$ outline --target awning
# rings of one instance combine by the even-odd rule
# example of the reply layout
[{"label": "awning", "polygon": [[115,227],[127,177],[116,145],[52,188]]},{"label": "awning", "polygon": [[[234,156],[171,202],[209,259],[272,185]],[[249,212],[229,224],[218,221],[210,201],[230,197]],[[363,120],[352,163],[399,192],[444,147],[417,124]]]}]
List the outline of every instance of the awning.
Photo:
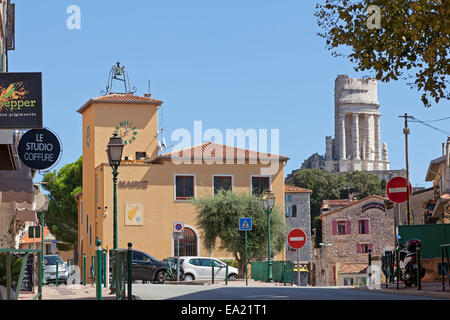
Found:
[{"label": "awning", "polygon": [[33,194],[33,174],[32,170],[28,167],[21,163],[21,169],[16,171],[4,170],[0,170],[0,191],[3,192],[9,191],[11,190],[16,192],[20,192],[24,191]]},{"label": "awning", "polygon": [[26,202],[18,203],[20,202],[14,202],[14,210],[16,215],[16,219],[23,222],[32,222],[39,223],[37,217],[36,211],[34,210],[33,209],[33,205],[29,204]]}]

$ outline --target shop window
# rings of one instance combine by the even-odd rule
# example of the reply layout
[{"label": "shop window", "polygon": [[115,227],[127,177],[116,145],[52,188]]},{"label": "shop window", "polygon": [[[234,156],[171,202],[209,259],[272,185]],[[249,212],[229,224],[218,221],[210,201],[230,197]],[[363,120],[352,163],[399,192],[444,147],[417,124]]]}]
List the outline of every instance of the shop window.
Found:
[{"label": "shop window", "polygon": [[213,180],[214,182],[214,194],[217,194],[219,190],[223,189],[223,190],[227,191],[231,191],[232,189],[232,177],[230,176],[214,176]]},{"label": "shop window", "polygon": [[262,194],[267,191],[270,191],[270,178],[268,177],[252,177],[252,192],[253,194],[258,196]]},{"label": "shop window", "polygon": [[194,197],[194,176],[176,176],[176,186],[175,184],[176,190],[176,200],[188,200]]}]

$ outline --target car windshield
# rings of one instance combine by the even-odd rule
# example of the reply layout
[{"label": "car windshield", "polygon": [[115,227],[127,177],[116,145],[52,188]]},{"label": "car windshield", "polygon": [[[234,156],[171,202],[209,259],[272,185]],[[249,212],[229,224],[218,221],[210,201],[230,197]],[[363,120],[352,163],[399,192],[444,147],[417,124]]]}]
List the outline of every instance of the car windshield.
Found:
[{"label": "car windshield", "polygon": [[45,265],[56,265],[57,261],[59,265],[64,263],[60,257],[58,256],[45,256],[44,259]]}]

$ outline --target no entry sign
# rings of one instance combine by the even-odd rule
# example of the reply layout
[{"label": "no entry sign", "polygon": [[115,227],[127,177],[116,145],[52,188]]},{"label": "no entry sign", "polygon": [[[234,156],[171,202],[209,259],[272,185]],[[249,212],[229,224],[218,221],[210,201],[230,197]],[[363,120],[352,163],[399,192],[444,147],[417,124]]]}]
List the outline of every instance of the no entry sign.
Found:
[{"label": "no entry sign", "polygon": [[[395,177],[391,179],[390,179],[386,187],[386,193],[389,199],[390,200],[395,203],[402,203],[406,201],[407,200],[407,196],[406,179],[402,177]],[[409,195],[411,195],[412,191],[412,187],[410,183],[409,184]]]},{"label": "no entry sign", "polygon": [[302,248],[305,244],[306,240],[306,235],[303,230],[299,229],[292,229],[289,234],[288,237],[288,242],[290,246],[294,249],[298,249]]}]

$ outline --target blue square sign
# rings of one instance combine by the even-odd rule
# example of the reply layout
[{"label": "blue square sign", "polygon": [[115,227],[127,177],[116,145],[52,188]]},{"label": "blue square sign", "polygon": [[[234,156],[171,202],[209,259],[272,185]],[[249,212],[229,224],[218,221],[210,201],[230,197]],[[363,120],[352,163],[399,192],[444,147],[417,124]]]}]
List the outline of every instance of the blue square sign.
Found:
[{"label": "blue square sign", "polygon": [[239,218],[239,231],[248,231],[252,230],[252,218]]}]

